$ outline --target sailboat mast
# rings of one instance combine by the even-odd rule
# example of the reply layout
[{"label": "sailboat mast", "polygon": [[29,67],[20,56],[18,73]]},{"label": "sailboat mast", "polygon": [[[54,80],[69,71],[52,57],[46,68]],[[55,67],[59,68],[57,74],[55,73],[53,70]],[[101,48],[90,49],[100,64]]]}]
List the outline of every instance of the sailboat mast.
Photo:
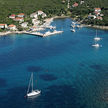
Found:
[{"label": "sailboat mast", "polygon": [[96,38],[97,36],[97,28],[96,30]]},{"label": "sailboat mast", "polygon": [[29,91],[32,79],[32,75],[31,75],[28,87],[27,94]]},{"label": "sailboat mast", "polygon": [[33,72],[32,74],[32,92],[33,90]]}]

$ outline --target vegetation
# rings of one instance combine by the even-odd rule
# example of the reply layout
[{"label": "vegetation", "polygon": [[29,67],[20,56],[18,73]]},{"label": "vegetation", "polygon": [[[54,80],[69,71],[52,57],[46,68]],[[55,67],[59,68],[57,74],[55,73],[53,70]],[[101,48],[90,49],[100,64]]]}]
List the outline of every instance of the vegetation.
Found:
[{"label": "vegetation", "polygon": [[[7,23],[11,22],[7,17],[12,14],[15,14],[22,13],[22,12],[26,14],[26,15],[30,15],[32,13],[38,11],[36,10],[41,10],[45,12],[47,14],[49,15],[47,16],[57,15],[61,15],[62,13],[62,12],[65,13],[66,11],[64,12],[62,11],[65,10],[66,10],[66,4],[64,4],[60,1],[62,0],[0,0],[0,23]],[[14,23],[13,21],[12,23]]]},{"label": "vegetation", "polygon": [[[77,15],[77,19],[82,20],[83,18],[84,21],[83,22],[87,24],[99,25],[108,26],[108,4],[107,0],[85,0],[83,1],[85,2],[77,7],[72,8],[74,7],[69,8],[71,9],[70,10],[72,13],[71,17],[72,16],[74,19]],[[94,12],[94,8],[101,8],[102,10],[102,12],[100,13],[104,14],[102,22],[101,20],[93,19],[89,19],[91,20],[87,19],[89,13],[93,13]],[[81,0],[71,0],[71,6],[72,6],[73,3],[77,2],[79,5]]]},{"label": "vegetation", "polygon": [[[8,18],[8,16],[12,14],[25,13],[27,17],[26,16],[25,21],[29,22],[29,24],[31,24],[31,20],[28,16],[32,13],[38,11],[36,10],[41,10],[45,12],[49,18],[50,17],[57,15],[60,16],[63,14],[66,15],[70,15],[71,17],[76,18],[79,20],[84,20],[84,23],[91,24],[103,25],[107,25],[108,27],[108,4],[107,0],[84,0],[84,3],[80,5],[80,2],[82,0],[70,0],[70,9],[67,9],[67,0],[64,0],[65,1],[64,3],[62,2],[63,0],[0,0],[0,23],[2,23],[13,24],[18,25],[18,22],[12,21],[14,20]],[[98,20],[92,20],[94,19],[88,20],[87,18],[88,14],[93,12],[95,7],[100,7],[102,9],[102,13],[104,14],[103,20],[102,21]],[[72,6],[76,1],[79,5],[78,7],[74,7],[74,9]],[[71,11],[71,15],[70,13]],[[41,17],[40,18],[41,20]]]}]

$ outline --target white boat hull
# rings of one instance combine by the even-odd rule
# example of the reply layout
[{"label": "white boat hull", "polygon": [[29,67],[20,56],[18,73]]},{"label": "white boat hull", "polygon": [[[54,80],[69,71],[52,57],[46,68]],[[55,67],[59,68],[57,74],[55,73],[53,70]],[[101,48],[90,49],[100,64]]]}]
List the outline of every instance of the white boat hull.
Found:
[{"label": "white boat hull", "polygon": [[27,94],[27,97],[30,97],[35,96],[40,94],[42,92],[39,90],[35,90]]},{"label": "white boat hull", "polygon": [[75,32],[75,30],[73,29],[70,30],[73,32]]},{"label": "white boat hull", "polygon": [[101,38],[97,37],[95,37],[94,40],[97,41],[101,40]]},{"label": "white boat hull", "polygon": [[98,44],[95,44],[91,46],[95,47],[100,47],[100,45]]}]

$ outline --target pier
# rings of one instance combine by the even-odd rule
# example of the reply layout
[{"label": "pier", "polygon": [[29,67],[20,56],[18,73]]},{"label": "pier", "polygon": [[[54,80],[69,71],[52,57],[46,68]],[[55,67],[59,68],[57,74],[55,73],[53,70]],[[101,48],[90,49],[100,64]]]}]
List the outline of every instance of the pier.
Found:
[{"label": "pier", "polygon": [[25,34],[28,34],[38,36],[43,37],[50,36],[56,34],[60,34],[64,32],[62,31],[58,31],[54,30],[53,32],[48,31],[44,33],[36,32],[25,32]]}]

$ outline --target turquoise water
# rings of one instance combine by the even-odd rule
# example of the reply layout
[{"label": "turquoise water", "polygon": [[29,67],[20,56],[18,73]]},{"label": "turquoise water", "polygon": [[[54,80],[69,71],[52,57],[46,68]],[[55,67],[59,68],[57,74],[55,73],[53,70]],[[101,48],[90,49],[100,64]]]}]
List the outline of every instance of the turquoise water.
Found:
[{"label": "turquoise water", "polygon": [[[108,31],[98,30],[98,35],[103,39],[99,43],[103,46],[97,49],[90,46],[94,43],[93,39],[97,30],[90,28],[86,28],[76,29],[75,33],[71,32],[70,29],[71,19],[67,18],[68,19],[57,19],[51,24],[57,26],[57,30],[63,30],[65,33],[61,34],[48,37],[43,38],[30,35],[22,34],[15,34],[7,36],[0,37],[0,108],[108,108],[108,68]],[[34,86],[42,91],[41,95],[37,97],[30,99],[25,98],[26,93],[29,80],[32,71],[34,74]]]}]

